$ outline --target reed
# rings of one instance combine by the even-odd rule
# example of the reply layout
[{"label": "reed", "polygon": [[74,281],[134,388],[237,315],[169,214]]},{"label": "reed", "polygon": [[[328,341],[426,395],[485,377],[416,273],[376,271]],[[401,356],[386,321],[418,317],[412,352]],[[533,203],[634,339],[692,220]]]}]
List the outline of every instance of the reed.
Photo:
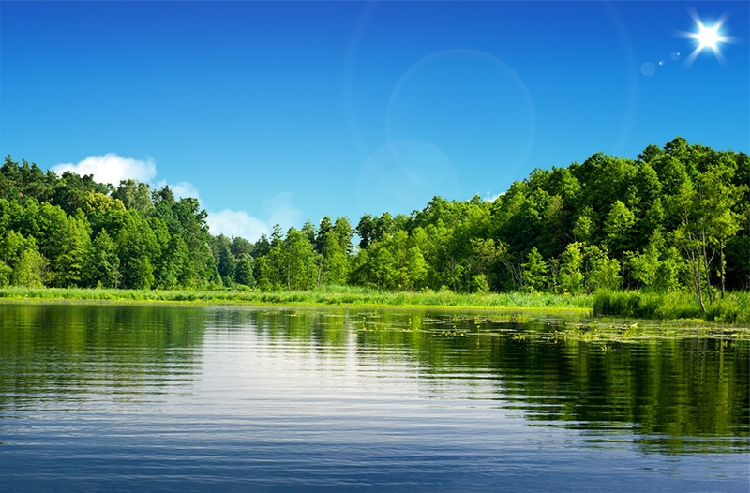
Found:
[{"label": "reed", "polygon": [[594,297],[587,295],[560,295],[543,293],[533,294],[515,292],[482,294],[458,293],[447,291],[400,292],[382,291],[356,287],[326,286],[310,291],[257,291],[227,290],[205,291],[168,291],[60,288],[0,288],[0,297],[9,300],[94,300],[134,302],[225,303],[235,303],[273,305],[342,305],[468,307],[562,309],[589,310]]},{"label": "reed", "polygon": [[9,301],[31,300],[48,301],[106,301],[128,303],[153,302],[209,304],[289,305],[429,307],[520,308],[546,310],[591,311],[594,316],[607,316],[659,320],[697,319],[729,323],[750,323],[750,292],[732,292],[707,307],[704,314],[690,292],[654,293],[635,291],[601,291],[591,295],[569,295],[513,292],[480,294],[445,291],[396,292],[344,286],[325,286],[315,290],[308,291],[207,290],[203,291],[175,291],[60,288],[0,288],[0,298]]},{"label": "reed", "polygon": [[750,323],[750,292],[729,292],[726,296],[707,306],[706,313],[702,312],[693,294],[686,292],[662,293],[651,293],[636,291],[600,291],[594,295],[592,314],[596,316],[611,316],[663,320],[686,319],[701,319],[709,321],[732,323]]}]

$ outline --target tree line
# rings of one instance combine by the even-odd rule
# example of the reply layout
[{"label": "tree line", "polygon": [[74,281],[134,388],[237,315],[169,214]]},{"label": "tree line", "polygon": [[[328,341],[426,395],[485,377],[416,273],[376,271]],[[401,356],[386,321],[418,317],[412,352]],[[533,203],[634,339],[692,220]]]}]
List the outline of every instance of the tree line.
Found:
[{"label": "tree line", "polygon": [[128,288],[138,289],[255,288],[266,290],[309,290],[325,285],[355,285],[387,290],[442,290],[477,292],[517,290],[576,294],[603,289],[637,289],[662,292],[691,289],[702,307],[729,291],[750,287],[750,161],[745,153],[715,150],[677,137],[662,148],[650,144],[635,160],[595,154],[583,162],[549,170],[535,170],[526,179],[516,182],[495,200],[448,201],[437,197],[412,215],[363,215],[354,227],[345,216],[283,231],[276,225],[271,235],[252,243],[242,238],[210,235],[197,199],[176,199],[168,187],[152,191],[148,185],[128,180],[115,187],[96,183],[92,177],[41,171],[35,164],[17,163],[7,157],[0,173],[0,284]]}]

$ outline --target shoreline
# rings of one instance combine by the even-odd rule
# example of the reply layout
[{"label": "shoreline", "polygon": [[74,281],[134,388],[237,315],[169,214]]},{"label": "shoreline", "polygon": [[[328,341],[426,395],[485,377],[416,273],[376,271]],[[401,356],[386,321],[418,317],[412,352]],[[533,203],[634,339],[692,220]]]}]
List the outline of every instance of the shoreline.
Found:
[{"label": "shoreline", "polygon": [[62,288],[0,288],[0,304],[80,304],[117,305],[234,306],[261,307],[303,307],[421,309],[436,309],[450,311],[462,311],[479,310],[483,311],[540,313],[582,316],[598,320],[612,319],[664,321],[689,321],[747,326],[750,322],[750,293],[744,292],[729,293],[726,299],[719,300],[703,314],[692,304],[689,292],[662,294],[633,291],[601,292],[582,295],[510,292],[475,294],[446,291],[406,292],[377,291],[365,288],[327,287],[313,291],[168,291]]},{"label": "shoreline", "polygon": [[[625,314],[596,314],[592,307],[547,305],[543,306],[493,305],[483,305],[398,304],[378,302],[331,302],[342,295],[329,292],[325,293],[329,302],[293,300],[301,293],[310,299],[315,292],[281,292],[283,301],[276,302],[231,298],[231,292],[145,291],[127,291],[42,288],[34,290],[0,289],[0,306],[62,306],[199,307],[236,307],[263,310],[325,309],[422,311],[433,310],[442,312],[471,313],[476,316],[497,314],[512,319],[519,317],[526,319],[562,319],[569,328],[559,334],[560,338],[606,344],[644,339],[685,337],[699,334],[716,336],[734,341],[750,340],[750,325],[746,322],[729,322],[688,317],[664,319],[646,318]],[[280,292],[251,292],[254,298],[274,297]],[[190,294],[195,299],[173,299]],[[575,299],[579,302],[589,298],[593,304],[594,296]],[[395,297],[402,293],[387,293],[385,297]],[[207,299],[221,293],[220,299]],[[527,302],[532,295],[522,295]],[[62,296],[67,293],[79,296]]]},{"label": "shoreline", "polygon": [[[43,288],[14,293],[14,290],[0,289],[0,305],[7,304],[92,305],[114,305],[145,306],[161,305],[184,306],[222,306],[294,308],[298,307],[311,308],[354,308],[421,309],[434,309],[454,311],[470,310],[493,311],[513,311],[574,314],[592,317],[592,310],[591,306],[549,305],[455,304],[416,303],[394,303],[338,299],[343,296],[332,296],[332,292],[249,292],[256,295],[248,298],[228,296],[232,292],[222,292],[225,296],[205,296],[205,292],[179,291],[124,291],[112,296],[114,290],[93,290],[75,289],[90,296],[78,297],[60,295],[55,288]],[[308,293],[305,297],[310,298],[317,294],[325,293],[329,299],[314,301],[305,301],[298,299],[297,293]],[[386,297],[395,297],[403,293],[388,293]],[[275,302],[263,298],[278,298]]]}]

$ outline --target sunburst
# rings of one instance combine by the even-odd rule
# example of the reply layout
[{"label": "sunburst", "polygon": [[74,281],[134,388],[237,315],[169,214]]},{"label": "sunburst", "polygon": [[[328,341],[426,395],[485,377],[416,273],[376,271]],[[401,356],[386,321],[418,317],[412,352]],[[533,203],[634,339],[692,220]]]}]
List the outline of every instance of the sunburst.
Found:
[{"label": "sunburst", "polygon": [[713,53],[716,59],[722,64],[727,61],[721,50],[721,44],[734,42],[734,38],[729,37],[724,35],[722,28],[726,20],[726,16],[723,16],[713,23],[709,25],[700,20],[700,19],[695,11],[691,11],[690,14],[696,25],[697,31],[680,33],[682,36],[695,39],[697,43],[696,49],[685,59],[685,64],[689,66],[693,63],[700,53],[705,51]]},{"label": "sunburst", "polygon": [[702,22],[698,22],[698,32],[693,34],[693,37],[698,40],[698,46],[696,51],[702,51],[705,49],[710,49],[714,52],[719,51],[718,43],[722,42],[726,42],[729,38],[719,35],[718,30],[721,26],[721,24],[717,23],[709,27],[704,26]]}]

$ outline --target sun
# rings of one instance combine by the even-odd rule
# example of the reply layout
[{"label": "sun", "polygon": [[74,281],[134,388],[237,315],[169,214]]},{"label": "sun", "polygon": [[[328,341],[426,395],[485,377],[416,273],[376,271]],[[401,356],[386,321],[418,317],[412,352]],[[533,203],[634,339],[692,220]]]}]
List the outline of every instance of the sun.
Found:
[{"label": "sun", "polygon": [[698,32],[682,32],[677,35],[695,39],[697,42],[697,47],[684,62],[689,67],[695,60],[701,52],[707,51],[711,52],[720,63],[725,64],[726,60],[721,50],[721,44],[736,42],[736,39],[725,36],[722,32],[723,25],[726,20],[726,16],[723,16],[713,23],[709,25],[702,22],[694,10],[689,12],[695,23]]},{"label": "sun", "polygon": [[710,27],[705,26],[702,22],[698,22],[698,32],[691,36],[698,40],[698,47],[696,51],[702,51],[707,48],[714,52],[718,51],[718,42],[727,42],[727,38],[719,35],[718,30],[722,25],[719,23],[714,24]]}]

